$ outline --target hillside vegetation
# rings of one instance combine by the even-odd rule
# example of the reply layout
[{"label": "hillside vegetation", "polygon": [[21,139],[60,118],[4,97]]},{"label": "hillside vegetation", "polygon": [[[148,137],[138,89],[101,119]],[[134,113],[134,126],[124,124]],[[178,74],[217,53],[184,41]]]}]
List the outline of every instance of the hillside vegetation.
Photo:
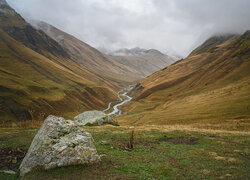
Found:
[{"label": "hillside vegetation", "polygon": [[187,124],[199,127],[233,129],[248,130],[250,125],[249,121],[250,117],[250,53],[249,49],[250,37],[250,31],[248,31],[241,36],[229,36],[217,38],[217,37],[212,38],[192,52],[187,58],[165,68],[144,79],[135,87],[131,93],[135,99],[123,110],[127,111],[127,115],[118,119],[122,124],[137,125],[144,125],[149,124],[160,125]]},{"label": "hillside vegetation", "polygon": [[40,118],[41,121],[47,114],[67,115],[67,113],[77,113],[82,111],[85,109],[104,108],[109,101],[116,98],[116,94],[111,89],[99,86],[81,76],[80,76],[66,68],[27,48],[22,44],[14,40],[1,30],[0,31],[0,61],[1,91],[0,95],[1,109],[1,124],[3,125],[8,124],[14,120],[22,121]]}]

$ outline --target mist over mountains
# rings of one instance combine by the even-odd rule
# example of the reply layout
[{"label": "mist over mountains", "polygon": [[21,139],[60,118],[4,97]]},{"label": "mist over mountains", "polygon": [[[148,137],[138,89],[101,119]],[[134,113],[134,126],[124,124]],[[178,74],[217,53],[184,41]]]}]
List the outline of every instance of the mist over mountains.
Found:
[{"label": "mist over mountains", "polygon": [[[250,14],[249,10],[250,6],[250,1],[246,0],[218,0],[206,1],[192,0],[187,2],[186,0],[171,0],[167,1],[159,0],[132,0],[124,1],[120,0],[116,1],[110,0],[105,1],[95,0],[76,0],[72,3],[66,0],[56,1],[58,0],[8,0],[9,3],[21,14],[26,18],[34,19],[46,22],[53,25],[58,28],[97,48],[105,48],[114,51],[120,49],[138,47],[148,49],[152,48],[157,49],[166,54],[183,57],[187,56],[193,49],[210,37],[215,35],[229,33],[237,33],[241,34],[250,28],[250,24],[249,20]],[[46,12],[40,10],[42,9],[46,10]]]},{"label": "mist over mountains", "polygon": [[177,58],[164,54],[157,50],[153,49],[145,50],[147,49],[142,49],[138,47],[134,47],[136,48],[128,49],[121,49],[113,52],[109,52],[108,54],[119,62],[125,65],[132,67],[141,73],[141,77],[145,77],[157,71],[157,69],[161,69],[173,63],[178,60]]}]

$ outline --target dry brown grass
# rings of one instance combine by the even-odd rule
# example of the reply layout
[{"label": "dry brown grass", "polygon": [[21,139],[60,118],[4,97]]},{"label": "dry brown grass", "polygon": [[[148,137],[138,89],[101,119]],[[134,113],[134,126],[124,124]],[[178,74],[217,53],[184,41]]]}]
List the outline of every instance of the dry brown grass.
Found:
[{"label": "dry brown grass", "polygon": [[97,133],[106,132],[118,134],[121,133],[131,133],[131,131],[139,132],[144,131],[154,131],[154,130],[162,132],[166,132],[177,131],[195,133],[214,134],[228,136],[232,135],[239,136],[249,136],[250,132],[249,131],[229,130],[208,128],[204,127],[202,128],[197,126],[191,125],[153,125],[133,126],[125,125],[117,127],[116,127],[109,125],[105,125],[105,126],[85,127],[83,127],[84,130],[89,131],[92,133]]},{"label": "dry brown grass", "polygon": [[[22,124],[30,124],[29,119],[42,119],[40,112],[45,112],[46,115],[53,114],[67,118],[72,118],[72,116],[67,116],[76,114],[87,110],[94,109],[102,110],[107,106],[108,102],[117,100],[116,90],[121,87],[120,83],[123,82],[127,83],[133,80],[126,80],[125,76],[119,74],[119,67],[113,66],[112,72],[107,66],[111,66],[109,61],[106,65],[100,64],[106,62],[107,58],[102,56],[102,54],[85,44],[75,39],[71,42],[77,41],[75,45],[79,43],[86,48],[83,54],[85,53],[84,58],[78,61],[53,55],[48,52],[42,52],[46,55],[42,55],[28,48],[8,35],[4,31],[0,29],[0,88],[2,88],[0,94],[0,126],[5,126],[19,120],[20,114],[15,112],[20,112],[31,117],[25,117],[27,121]],[[78,63],[82,60],[87,62],[91,60],[98,64],[106,70],[104,73],[109,73],[112,78],[105,78],[96,72],[92,72],[84,63]],[[15,106],[4,103],[9,99]],[[13,110],[12,107],[18,108]]]},{"label": "dry brown grass", "polygon": [[124,106],[123,111],[127,113],[116,120],[122,125],[133,125],[140,126],[151,125],[166,126],[164,125],[191,126],[197,128],[218,130],[237,131],[244,131],[246,132],[250,130],[250,73],[249,69],[250,67],[249,54],[245,54],[241,57],[232,57],[234,50],[227,47],[238,38],[233,38],[219,46],[214,53],[204,53],[192,56],[153,74],[139,83],[144,89],[136,94],[131,103]]}]

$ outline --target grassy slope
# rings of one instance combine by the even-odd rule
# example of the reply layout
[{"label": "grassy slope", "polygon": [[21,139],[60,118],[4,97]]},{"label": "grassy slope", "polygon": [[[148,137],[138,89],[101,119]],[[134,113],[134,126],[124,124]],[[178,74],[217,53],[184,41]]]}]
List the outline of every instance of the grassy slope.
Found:
[{"label": "grassy slope", "polygon": [[[22,44],[13,39],[0,29],[0,36],[1,40],[0,45],[0,60],[1,65],[0,73],[1,91],[0,95],[1,103],[1,123],[5,124],[12,121],[14,119],[24,120],[23,116],[30,119],[34,116],[39,117],[42,115],[44,116],[50,113],[59,115],[76,114],[87,109],[103,109],[108,101],[116,99],[116,93],[110,89],[103,87],[97,85],[98,81],[94,82],[87,79],[89,74],[90,77],[92,74],[83,68],[78,68],[79,73],[75,73],[70,69],[55,62],[27,48]],[[70,63],[69,67],[77,69],[77,64]],[[32,110],[31,114],[28,110]],[[80,76],[81,74],[87,76]],[[62,59],[60,62],[64,62]]]},{"label": "grassy slope", "polygon": [[[127,143],[129,138],[130,129],[123,127],[111,127],[86,127],[86,130],[92,134],[95,140],[96,147],[99,154],[105,154],[100,164],[63,167],[45,171],[40,169],[35,170],[21,179],[81,179],[84,177],[87,179],[220,179],[249,179],[250,162],[249,157],[250,153],[249,148],[250,142],[249,135],[220,133],[206,133],[187,131],[175,131],[141,130],[135,131],[135,139],[134,150],[129,152],[123,150]],[[12,147],[22,149],[26,152],[37,130],[38,129],[0,129],[0,139],[3,139],[0,148]],[[173,137],[192,138],[198,139],[199,143],[195,145],[179,144],[174,144],[162,141],[165,137],[169,138]],[[0,172],[0,179],[18,179],[18,175],[7,175]],[[101,145],[100,142],[109,140],[110,145]],[[22,161],[18,158],[17,165]],[[11,159],[15,159],[14,155]]]},{"label": "grassy slope", "polygon": [[[73,58],[75,55],[70,52],[70,49],[74,47],[72,44],[68,48],[61,46],[58,42],[51,38],[45,33],[43,31],[37,30],[30,25],[18,14],[17,14],[10,6],[3,7],[5,11],[9,10],[8,11],[15,16],[3,14],[5,15],[0,14],[0,27],[10,36],[17,41],[20,42],[30,49],[31,49],[52,61],[68,70],[73,72],[78,75],[85,78],[94,83],[100,85],[104,85],[113,89],[119,89],[121,85],[120,85],[123,81],[117,78],[116,82],[111,79],[104,78],[100,76],[100,73],[93,71],[92,72],[92,68],[81,63]],[[88,50],[82,49],[81,55],[84,57],[84,61],[89,62],[96,58],[97,51],[92,48],[92,52],[93,53],[89,54]],[[100,63],[101,63],[100,59],[96,61]],[[79,44],[74,45],[78,46]],[[88,45],[85,46],[88,47]]]},{"label": "grassy slope", "polygon": [[[115,91],[121,88],[122,85],[127,84],[135,80],[134,78],[128,78],[119,73],[120,66],[116,63],[109,62],[112,61],[105,57],[99,52],[93,48],[71,36],[64,33],[66,45],[65,47],[55,40],[51,38],[42,31],[35,29],[31,26],[17,13],[6,3],[1,5],[0,18],[0,36],[1,40],[0,44],[1,50],[0,59],[1,66],[0,77],[1,75],[0,86],[0,117],[1,115],[0,125],[5,125],[16,121],[33,120],[42,120],[47,114],[54,114],[70,118],[83,111],[93,109],[104,109],[109,102],[117,99]],[[96,67],[103,68],[96,71]],[[124,73],[127,70],[123,69]]]},{"label": "grassy slope", "polygon": [[[128,112],[126,116],[118,118],[121,124],[132,124],[136,125],[155,124],[163,125],[164,124],[192,124],[201,127],[208,127],[212,126],[217,128],[236,129],[249,130],[250,104],[250,98],[249,94],[250,88],[250,70],[250,55],[249,51],[250,35],[249,31],[240,37],[231,37],[222,43],[214,45],[212,52],[206,45],[204,52],[192,54],[185,59],[165,68],[142,80],[137,88],[135,97],[131,104],[123,109]],[[197,50],[201,51],[200,46]]]}]

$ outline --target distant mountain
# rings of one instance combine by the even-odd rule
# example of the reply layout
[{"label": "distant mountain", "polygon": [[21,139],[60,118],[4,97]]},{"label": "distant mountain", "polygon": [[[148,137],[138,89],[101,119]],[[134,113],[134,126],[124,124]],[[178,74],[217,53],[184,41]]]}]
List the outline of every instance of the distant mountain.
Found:
[{"label": "distant mountain", "polygon": [[114,56],[142,56],[146,54],[148,52],[146,51],[148,50],[144,49],[138,47],[137,47],[130,49],[125,49],[127,48],[123,49],[122,49],[112,52],[110,52],[109,55]]},{"label": "distant mountain", "polygon": [[[123,84],[127,84],[132,82],[137,81],[170,64],[176,61],[175,59],[160,52],[152,49],[148,50],[139,48],[127,49],[123,49],[105,54],[98,51],[92,47],[72,36],[60,30],[55,27],[44,22],[29,20],[33,27],[46,33],[50,37],[60,44],[64,48],[69,50],[70,53],[74,60],[82,64],[86,67],[91,71],[100,75],[104,78],[108,79],[114,82],[122,82]],[[116,74],[116,76],[113,75]]]},{"label": "distant mountain", "polygon": [[210,126],[227,129],[234,129],[234,126],[239,126],[243,129],[249,129],[250,107],[250,30],[241,35],[234,35],[216,36],[209,39],[191,53],[187,58],[180,60],[169,66],[151,75],[144,79],[133,89],[131,93],[134,97],[132,103],[126,107],[127,115],[120,119],[121,124],[133,124],[135,121],[137,125],[154,124],[190,124],[201,127],[206,125],[206,128]]},{"label": "distant mountain", "polygon": [[153,49],[145,50],[147,49],[142,49],[138,47],[130,49],[122,49],[109,53],[110,56],[118,61],[118,62],[123,64],[132,68],[141,73],[141,77],[145,77],[153,73],[158,70],[159,70],[175,62],[177,60],[176,59],[160,52],[160,51]]},{"label": "distant mountain", "polygon": [[71,58],[78,63],[83,65],[83,66],[88,68],[88,70],[96,74],[97,74],[103,78],[113,82],[117,84],[128,84],[135,81],[139,80],[141,78],[139,73],[135,70],[124,64],[117,61],[92,47],[76,38],[71,35],[66,33],[47,23],[39,21],[29,20],[33,27],[47,34],[51,38],[61,45],[65,49],[67,49],[69,53]]}]

